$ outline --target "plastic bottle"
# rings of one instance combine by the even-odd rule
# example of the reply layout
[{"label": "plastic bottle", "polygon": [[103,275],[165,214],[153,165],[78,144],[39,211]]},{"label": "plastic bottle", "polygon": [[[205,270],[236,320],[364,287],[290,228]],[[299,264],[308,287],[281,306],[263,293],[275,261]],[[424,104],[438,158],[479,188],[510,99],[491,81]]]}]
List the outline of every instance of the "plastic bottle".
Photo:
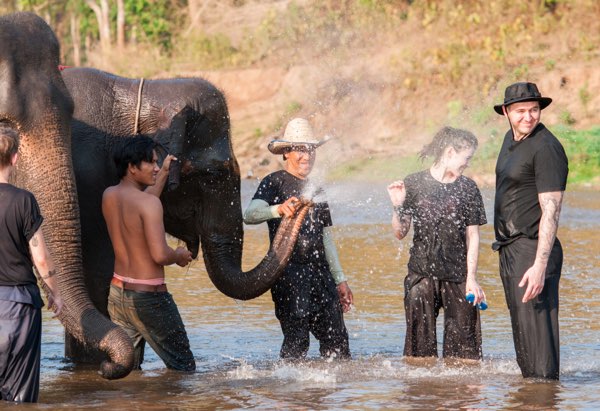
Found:
[{"label": "plastic bottle", "polygon": [[[485,310],[488,308],[486,301],[482,301],[475,306],[482,311]],[[469,292],[470,293],[466,294],[466,301],[472,304],[475,300],[475,298],[474,294]]]}]

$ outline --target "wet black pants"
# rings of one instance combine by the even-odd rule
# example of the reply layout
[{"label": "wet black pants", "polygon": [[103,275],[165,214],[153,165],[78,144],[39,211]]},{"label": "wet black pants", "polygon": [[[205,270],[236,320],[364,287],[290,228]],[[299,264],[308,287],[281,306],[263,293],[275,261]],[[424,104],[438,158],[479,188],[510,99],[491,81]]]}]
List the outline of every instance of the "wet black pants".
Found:
[{"label": "wet black pants", "polygon": [[41,336],[42,323],[41,318],[41,309],[29,304],[0,300],[0,399],[7,401],[24,402],[37,402],[39,392],[40,370]]},{"label": "wet black pants", "polygon": [[441,307],[444,309],[444,328],[443,357],[450,357],[479,360],[482,356],[480,319],[478,309],[465,300],[465,282],[458,283],[436,280],[410,272],[404,280],[405,290],[405,297],[404,302],[407,326],[404,350],[404,356],[425,357],[437,357],[436,321]]},{"label": "wet black pants", "polygon": [[534,299],[526,303],[522,303],[522,298],[526,290],[526,286],[522,287],[518,286],[525,272],[533,265],[537,249],[537,240],[522,238],[500,248],[500,273],[504,287],[507,304],[510,313],[513,333],[513,337],[518,364],[524,377],[533,377],[549,379],[559,379],[559,324],[558,320],[559,298],[559,284],[563,259],[562,248],[560,242],[556,240],[548,262],[544,287],[541,293]]},{"label": "wet black pants", "polygon": [[279,318],[284,338],[280,353],[281,358],[286,359],[303,359],[307,354],[309,349],[310,337],[309,333],[313,334],[320,344],[320,353],[322,357],[328,358],[332,357],[344,359],[350,358],[350,354],[348,333],[343,318],[343,312],[340,304],[338,304],[305,317],[283,316]]}]

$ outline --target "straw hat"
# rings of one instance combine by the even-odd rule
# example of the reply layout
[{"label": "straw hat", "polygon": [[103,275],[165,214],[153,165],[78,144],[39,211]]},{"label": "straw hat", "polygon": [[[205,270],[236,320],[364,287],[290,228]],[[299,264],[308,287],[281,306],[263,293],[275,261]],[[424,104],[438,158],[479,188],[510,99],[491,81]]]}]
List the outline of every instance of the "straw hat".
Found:
[{"label": "straw hat", "polygon": [[293,118],[287,125],[283,136],[279,139],[275,139],[270,142],[268,146],[269,151],[275,154],[281,154],[295,147],[302,147],[312,149],[314,149],[320,146],[329,140],[328,136],[319,141],[314,135],[313,130],[310,124],[306,119],[298,118]]},{"label": "straw hat", "polygon": [[547,107],[552,101],[552,99],[548,97],[542,97],[535,83],[525,82],[520,82],[509,85],[505,91],[504,103],[495,105],[494,109],[498,114],[503,115],[503,107],[517,102],[532,101],[539,101],[540,108],[541,110]]}]

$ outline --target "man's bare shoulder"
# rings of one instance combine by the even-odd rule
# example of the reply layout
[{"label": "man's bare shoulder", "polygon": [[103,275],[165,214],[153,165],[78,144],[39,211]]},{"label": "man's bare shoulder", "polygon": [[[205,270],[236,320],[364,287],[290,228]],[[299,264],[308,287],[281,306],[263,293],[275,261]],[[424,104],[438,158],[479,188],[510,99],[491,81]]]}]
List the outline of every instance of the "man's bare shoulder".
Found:
[{"label": "man's bare shoulder", "polygon": [[120,184],[106,188],[103,194],[103,202],[118,201],[121,205],[130,206],[136,205],[141,209],[145,209],[149,210],[158,209],[162,211],[162,204],[159,198],[154,195],[150,194],[138,189]]}]

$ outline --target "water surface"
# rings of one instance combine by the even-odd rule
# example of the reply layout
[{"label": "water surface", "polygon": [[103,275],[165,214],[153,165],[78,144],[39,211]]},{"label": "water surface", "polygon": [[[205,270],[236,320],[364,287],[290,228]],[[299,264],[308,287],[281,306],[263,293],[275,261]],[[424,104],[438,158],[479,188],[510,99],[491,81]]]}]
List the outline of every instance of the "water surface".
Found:
[{"label": "water surface", "polygon": [[[567,192],[559,234],[565,253],[561,293],[560,321],[561,331],[561,382],[548,382],[523,379],[516,364],[509,319],[497,267],[497,255],[489,249],[493,238],[492,224],[482,228],[479,279],[486,292],[490,308],[482,314],[484,360],[479,365],[447,364],[441,360],[428,363],[409,363],[402,356],[405,329],[402,294],[410,240],[398,241],[393,237],[389,223],[392,215],[384,184],[331,184],[327,189],[332,210],[339,253],[355,297],[355,307],[346,317],[353,359],[343,364],[319,360],[316,342],[312,339],[308,362],[292,365],[278,362],[278,354],[282,338],[269,293],[248,302],[235,301],[219,293],[210,282],[201,261],[194,262],[189,270],[169,267],[167,277],[169,287],[181,311],[198,365],[196,373],[182,374],[166,370],[158,357],[148,347],[143,369],[119,381],[105,381],[97,373],[96,368],[76,367],[63,358],[63,327],[46,312],[44,319],[40,404],[20,405],[16,409],[47,409],[180,410],[256,408],[289,410],[324,409],[562,409],[568,410],[597,409],[600,405],[600,287],[600,259],[598,252],[600,241],[600,194],[593,192]],[[245,228],[244,267],[248,269],[255,265],[268,248],[268,233],[265,224]],[[243,181],[243,207],[247,205],[257,183],[253,181]],[[491,223],[493,194],[485,190],[484,197],[488,218]],[[441,330],[438,326],[438,338],[441,344]]]}]

